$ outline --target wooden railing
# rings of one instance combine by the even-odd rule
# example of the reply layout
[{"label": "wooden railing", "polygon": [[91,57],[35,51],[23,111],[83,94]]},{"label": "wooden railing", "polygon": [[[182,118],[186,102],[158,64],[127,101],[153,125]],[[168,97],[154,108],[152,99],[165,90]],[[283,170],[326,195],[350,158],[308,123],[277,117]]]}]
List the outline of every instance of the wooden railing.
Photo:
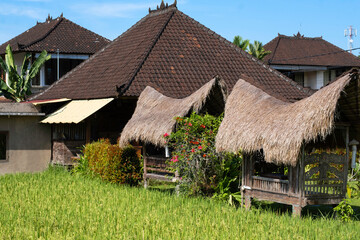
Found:
[{"label": "wooden railing", "polygon": [[145,157],[144,158],[144,179],[145,181],[150,178],[159,180],[164,181],[171,181],[174,177],[174,173],[168,170],[168,166],[166,162],[168,161],[168,158],[167,158],[160,156],[147,156]]},{"label": "wooden railing", "polygon": [[276,193],[282,193],[287,194],[288,192],[289,186],[289,182],[288,180],[276,179],[263,177],[257,176],[252,176],[252,186],[250,186],[254,189],[271,192]]},{"label": "wooden railing", "polygon": [[347,156],[343,156],[329,153],[323,153],[319,154],[306,155],[305,159],[305,182],[304,186],[305,196],[310,197],[340,197],[345,196],[346,190],[346,157]]}]

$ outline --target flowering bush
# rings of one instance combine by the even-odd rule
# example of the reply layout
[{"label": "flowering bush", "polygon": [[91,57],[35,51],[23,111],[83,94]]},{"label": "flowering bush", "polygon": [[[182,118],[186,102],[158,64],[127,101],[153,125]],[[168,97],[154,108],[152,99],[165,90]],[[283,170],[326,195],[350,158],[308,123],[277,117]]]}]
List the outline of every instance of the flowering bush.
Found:
[{"label": "flowering bush", "polygon": [[[227,175],[231,174],[237,179],[240,174],[240,165],[241,159],[233,154],[217,153],[215,149],[215,138],[223,116],[215,117],[207,114],[203,116],[193,113],[188,117],[183,118],[177,117],[177,129],[169,136],[166,132],[164,135],[172,151],[172,157],[170,161],[171,168],[178,171],[178,173],[181,178],[180,185],[181,189],[186,191],[190,195],[198,194],[211,195],[218,189],[218,184],[226,178],[230,180],[228,176],[224,177],[225,171]],[[232,179],[229,189],[236,189],[237,183]],[[227,164],[232,161],[237,164]],[[231,170],[227,166],[233,166]]]}]

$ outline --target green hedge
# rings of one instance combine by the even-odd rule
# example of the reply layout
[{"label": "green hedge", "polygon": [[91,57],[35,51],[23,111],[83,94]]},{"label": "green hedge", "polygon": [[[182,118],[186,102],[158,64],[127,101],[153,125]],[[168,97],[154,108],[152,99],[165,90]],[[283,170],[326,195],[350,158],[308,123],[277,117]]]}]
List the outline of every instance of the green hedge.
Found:
[{"label": "green hedge", "polygon": [[92,173],[95,175],[100,176],[103,180],[114,183],[126,184],[133,185],[137,185],[142,178],[142,169],[140,160],[137,154],[135,149],[130,145],[124,148],[121,148],[117,145],[112,145],[108,139],[100,139],[102,140],[85,145],[83,152],[83,156],[78,169],[84,168],[84,165],[88,169],[82,172],[88,173]]}]

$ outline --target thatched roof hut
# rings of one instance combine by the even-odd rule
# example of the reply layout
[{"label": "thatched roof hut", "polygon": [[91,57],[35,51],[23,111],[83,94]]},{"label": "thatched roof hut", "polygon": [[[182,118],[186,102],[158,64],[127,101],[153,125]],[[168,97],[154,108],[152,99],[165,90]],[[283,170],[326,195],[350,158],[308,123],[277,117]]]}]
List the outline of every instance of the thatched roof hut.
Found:
[{"label": "thatched roof hut", "polygon": [[332,83],[316,92],[311,96],[294,103],[290,103],[279,100],[269,95],[260,89],[241,79],[236,84],[227,101],[224,119],[220,127],[216,140],[216,147],[218,151],[229,151],[236,152],[240,150],[244,152],[253,152],[257,150],[263,149],[265,157],[265,161],[279,164],[296,165],[302,144],[316,139],[318,136],[325,137],[331,132],[334,125],[336,109],[341,93],[355,75],[354,73],[347,73]]},{"label": "thatched roof hut", "polygon": [[178,116],[182,117],[187,115],[192,112],[207,112],[214,114],[223,112],[227,95],[225,84],[217,77],[207,83],[191,95],[182,99],[177,99],[165,96],[153,88],[148,86],[143,91],[140,96],[134,113],[132,117],[128,122],[121,133],[120,142],[120,146],[123,146],[127,144],[131,141],[141,141],[145,143],[150,143],[161,147],[165,146],[165,140],[163,136],[166,133],[170,134],[174,130],[176,122],[175,117]]}]

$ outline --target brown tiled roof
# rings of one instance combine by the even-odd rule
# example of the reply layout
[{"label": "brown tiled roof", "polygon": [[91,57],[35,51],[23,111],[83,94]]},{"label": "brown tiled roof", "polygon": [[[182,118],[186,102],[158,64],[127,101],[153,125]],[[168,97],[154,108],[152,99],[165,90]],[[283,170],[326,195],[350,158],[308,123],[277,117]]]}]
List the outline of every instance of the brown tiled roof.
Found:
[{"label": "brown tiled roof", "polygon": [[107,46],[89,59],[67,74],[43,92],[37,95],[32,99],[50,99],[59,98],[86,99],[125,96],[139,96],[147,85],[166,95],[177,98],[188,96],[217,75],[226,82],[230,91],[241,75],[246,75],[254,81],[256,85],[275,97],[284,98],[290,101],[295,101],[309,95],[291,80],[265,65],[220,36],[183,13],[175,7],[171,6],[163,10],[152,11],[137,23]]},{"label": "brown tiled roof", "polygon": [[14,52],[40,52],[44,50],[54,54],[59,48],[59,52],[68,54],[72,53],[81,54],[92,54],[106,45],[111,41],[78,25],[67,19],[61,16],[55,19],[49,17],[44,23],[38,23],[33,27],[10,40],[0,45],[0,54],[4,54],[7,45],[10,44]]},{"label": "brown tiled roof", "polygon": [[348,52],[328,42],[320,37],[313,38],[305,37],[299,33],[297,35],[291,36],[279,35],[264,46],[265,49],[272,52],[264,58],[264,62],[269,64],[296,65],[321,66],[340,67],[360,67],[360,59]]}]

